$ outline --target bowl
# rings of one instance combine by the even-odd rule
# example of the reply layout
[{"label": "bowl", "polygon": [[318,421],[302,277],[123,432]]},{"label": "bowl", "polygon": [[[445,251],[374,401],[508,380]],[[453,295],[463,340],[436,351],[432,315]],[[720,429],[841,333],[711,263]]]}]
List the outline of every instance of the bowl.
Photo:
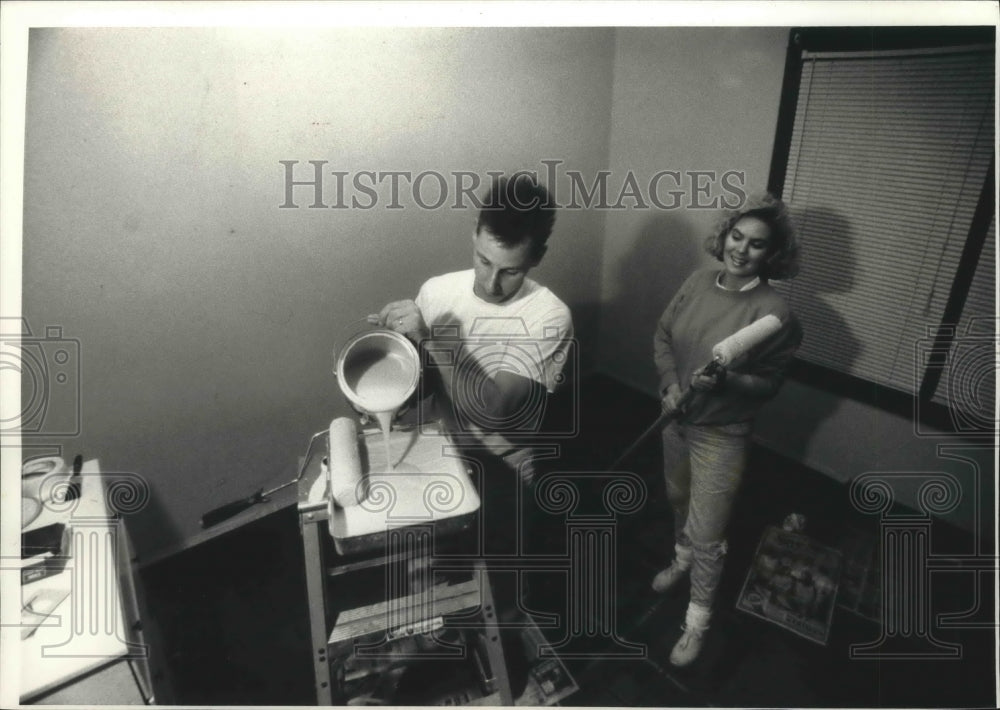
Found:
[{"label": "bowl", "polygon": [[42,504],[35,498],[31,498],[22,496],[22,503],[21,526],[22,529],[28,526],[38,517],[42,510]]},{"label": "bowl", "polygon": [[60,483],[64,482],[73,474],[61,457],[42,457],[25,461],[22,467],[22,497],[35,500],[42,504],[51,499],[53,492],[58,489]]}]

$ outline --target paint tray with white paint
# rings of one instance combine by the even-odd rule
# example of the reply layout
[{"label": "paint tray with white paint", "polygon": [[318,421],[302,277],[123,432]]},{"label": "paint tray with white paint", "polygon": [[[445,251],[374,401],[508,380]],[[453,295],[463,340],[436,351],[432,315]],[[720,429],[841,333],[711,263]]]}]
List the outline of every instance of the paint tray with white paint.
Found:
[{"label": "paint tray with white paint", "polygon": [[365,431],[358,439],[359,452],[364,472],[364,495],[359,504],[345,507],[331,506],[329,528],[338,554],[351,554],[386,546],[387,530],[410,526],[434,525],[435,536],[447,535],[471,528],[480,503],[477,491],[466,469],[466,461],[458,455],[447,437],[428,433],[426,428],[390,432],[387,453],[382,433],[376,429]]}]

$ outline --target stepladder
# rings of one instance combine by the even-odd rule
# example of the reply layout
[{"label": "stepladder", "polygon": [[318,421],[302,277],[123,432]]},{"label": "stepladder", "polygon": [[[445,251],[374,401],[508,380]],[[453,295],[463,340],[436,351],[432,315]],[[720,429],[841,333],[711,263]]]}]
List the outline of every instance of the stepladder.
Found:
[{"label": "stepladder", "polygon": [[[344,509],[330,502],[329,465],[317,454],[305,462],[299,485],[298,515],[303,544],[312,656],[317,704],[383,704],[406,705],[455,704],[512,705],[513,700],[490,579],[482,559],[455,549],[471,533],[480,501],[461,458],[443,455],[442,438],[394,432],[407,452],[407,465],[391,471],[366,455],[368,496],[358,505]],[[358,444],[363,448],[374,435],[369,431]]]}]

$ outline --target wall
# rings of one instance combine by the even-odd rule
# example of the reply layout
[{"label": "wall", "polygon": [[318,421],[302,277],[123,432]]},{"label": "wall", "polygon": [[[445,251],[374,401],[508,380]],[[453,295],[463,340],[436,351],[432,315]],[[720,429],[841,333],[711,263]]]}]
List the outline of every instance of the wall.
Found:
[{"label": "wall", "polygon": [[912,417],[902,416],[789,379],[779,396],[765,406],[758,420],[757,437],[765,446],[846,484],[862,474],[874,474],[887,481],[898,503],[913,510],[930,513],[964,529],[983,533],[978,542],[988,546],[995,537],[995,449],[991,442],[976,442],[947,435],[938,430],[915,425]]},{"label": "wall", "polygon": [[[420,209],[403,189],[399,209],[386,209],[390,196],[384,188],[374,209],[312,209],[312,188],[295,187],[296,209],[285,209],[284,160],[297,160],[295,180],[311,180],[309,160],[326,160],[325,170],[471,171],[539,169],[548,158],[589,178],[606,169],[612,205],[631,170],[642,190],[659,170],[681,171],[678,183],[662,180],[660,198],[678,209],[595,209],[561,210],[548,256],[536,273],[573,307],[585,370],[601,370],[652,394],[656,386],[650,353],[654,322],[685,275],[709,261],[700,244],[718,215],[711,203],[733,197],[732,189],[690,171],[742,171],[747,190],[766,184],[788,32],[780,28],[624,28],[614,29],[303,30],[127,29],[32,30],[29,58],[23,256],[24,313],[38,338],[53,324],[79,343],[80,374],[58,401],[81,406],[79,437],[31,439],[100,458],[105,469],[140,472],[152,485],[151,499],[134,521],[141,554],[152,553],[191,535],[206,509],[292,477],[310,434],[347,410],[330,374],[331,350],[358,319],[391,299],[409,297],[429,274],[467,267],[474,210]],[[761,418],[760,441],[841,481],[874,470],[947,471],[961,478],[965,496],[948,518],[972,528],[982,501],[992,500],[992,455],[963,449],[981,467],[939,455],[936,437],[914,438],[911,422],[791,381]],[[573,194],[563,171],[555,179],[562,203]],[[323,202],[337,201],[327,172]]]},{"label": "wall", "polygon": [[[136,471],[152,484],[151,501],[134,519],[140,553],[154,552],[191,534],[206,509],[292,477],[310,435],[347,410],[331,375],[332,349],[366,315],[391,300],[413,296],[424,278],[470,265],[475,209],[419,209],[403,181],[398,210],[387,208],[392,196],[386,181],[374,209],[313,208],[314,188],[294,187],[295,209],[278,207],[285,202],[284,160],[296,160],[294,180],[312,180],[311,160],[328,160],[322,202],[337,203],[331,171],[469,171],[483,178],[488,170],[541,169],[545,157],[591,174],[606,163],[614,44],[611,29],[222,30],[204,29],[32,29],[29,53],[23,255],[23,312],[36,336],[61,325],[63,338],[79,339],[80,436],[37,440],[100,459],[105,470]],[[548,256],[535,274],[573,307],[582,342],[596,336],[595,295],[600,273],[602,225],[580,211],[559,215]],[[422,194],[425,204],[437,201],[437,183],[429,179]],[[371,200],[348,184],[344,199]]]},{"label": "wall", "polygon": [[[730,177],[730,184],[742,184],[746,192],[765,189],[781,85],[787,30],[776,28],[644,28],[618,30],[610,155],[611,170],[616,174],[637,173],[646,186],[658,171],[680,171],[681,181],[666,176],[660,183],[661,202],[676,209],[612,210],[605,211],[606,243],[602,276],[601,367],[639,389],[656,392],[656,376],[651,357],[654,326],[671,296],[693,269],[714,263],[700,246],[718,217],[723,199],[733,204],[738,196],[722,184],[722,175],[736,170],[743,178]],[[692,171],[713,172],[718,178],[692,176]],[[673,189],[682,193],[675,198],[667,193]],[[697,192],[696,183],[708,192]]]},{"label": "wall", "polygon": [[[730,29],[619,29],[617,36],[610,164],[619,174],[631,170],[649,176],[660,170],[745,171],[748,190],[766,187],[784,66],[787,30],[778,28]],[[791,380],[775,400],[767,405],[758,420],[757,439],[764,445],[845,483],[866,472],[891,472],[898,502],[917,510],[935,490],[921,487],[931,478],[954,480],[959,490],[931,507],[951,523],[992,536],[995,464],[992,447],[952,439],[932,430],[917,434],[912,420]],[[603,300],[600,367],[611,375],[655,397],[657,385],[651,354],[654,324],[684,277],[697,267],[714,263],[702,252],[701,241],[710,232],[718,211],[693,208],[668,211],[606,211],[606,242],[602,281]],[[715,185],[711,194],[687,199],[704,203],[730,195],[723,185]]]}]

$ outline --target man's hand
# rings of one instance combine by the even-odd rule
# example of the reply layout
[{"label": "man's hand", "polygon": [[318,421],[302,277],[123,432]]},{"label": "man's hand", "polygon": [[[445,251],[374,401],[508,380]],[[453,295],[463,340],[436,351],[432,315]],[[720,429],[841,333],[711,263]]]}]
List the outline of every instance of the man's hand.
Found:
[{"label": "man's hand", "polygon": [[429,331],[419,308],[413,300],[402,300],[389,303],[377,314],[372,314],[367,317],[369,323],[392,329],[405,335],[418,342],[429,337]]},{"label": "man's hand", "polygon": [[534,481],[536,474],[536,470],[533,457],[534,451],[530,448],[518,448],[502,457],[505,464],[514,472],[518,475],[522,483],[529,485]]}]

